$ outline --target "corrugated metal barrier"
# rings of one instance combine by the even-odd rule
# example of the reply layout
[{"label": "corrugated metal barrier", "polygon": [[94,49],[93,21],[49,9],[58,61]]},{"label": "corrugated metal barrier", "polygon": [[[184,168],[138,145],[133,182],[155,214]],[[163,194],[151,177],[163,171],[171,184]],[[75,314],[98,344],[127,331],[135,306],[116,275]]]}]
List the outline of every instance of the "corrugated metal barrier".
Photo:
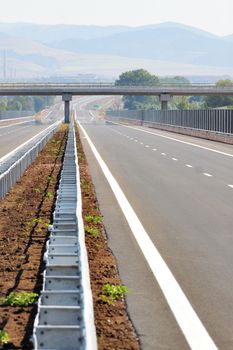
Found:
[{"label": "corrugated metal barrier", "polygon": [[46,265],[44,275],[43,289],[38,304],[38,313],[34,324],[33,337],[35,350],[69,350],[97,350],[97,345],[93,311],[92,295],[90,286],[88,262],[84,238],[84,230],[82,216],[82,205],[79,173],[74,125],[70,124],[68,139],[65,152],[63,165],[53,218],[53,223],[44,258]]}]

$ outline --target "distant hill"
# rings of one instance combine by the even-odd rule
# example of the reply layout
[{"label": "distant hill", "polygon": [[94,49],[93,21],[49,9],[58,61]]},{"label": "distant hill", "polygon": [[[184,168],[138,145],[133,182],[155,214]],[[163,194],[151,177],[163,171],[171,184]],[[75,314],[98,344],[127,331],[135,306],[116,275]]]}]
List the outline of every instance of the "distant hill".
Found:
[{"label": "distant hill", "polygon": [[227,42],[223,39],[216,36],[184,28],[172,25],[170,26],[158,26],[116,34],[106,37],[85,40],[72,38],[58,42],[53,46],[63,49],[81,53],[87,53],[117,55],[127,57],[163,60],[169,60],[180,63],[226,67],[233,67],[233,43]]},{"label": "distant hill", "polygon": [[233,43],[233,34],[231,35],[225,36],[224,39],[229,42]]},{"label": "distant hill", "polygon": [[56,25],[45,25],[18,23],[0,23],[0,80],[3,76],[3,62],[4,52],[6,52],[8,77],[34,77],[58,75],[93,74],[109,77],[115,77],[125,70],[141,68],[145,68],[156,74],[163,75],[233,75],[233,36],[220,37],[197,28],[176,23],[167,22],[159,24],[136,27],[118,26],[108,26],[104,27],[98,26]]},{"label": "distant hill", "polygon": [[122,32],[126,32],[132,30],[132,28],[125,26],[109,26],[105,27],[90,25],[82,26],[76,25],[42,25],[38,24],[16,23],[8,24],[10,23],[0,23],[0,32],[7,34],[11,36],[15,36],[27,38],[33,40],[39,41],[46,44],[50,44],[55,42],[64,40],[72,38],[81,39],[90,39],[100,37],[110,36]]}]

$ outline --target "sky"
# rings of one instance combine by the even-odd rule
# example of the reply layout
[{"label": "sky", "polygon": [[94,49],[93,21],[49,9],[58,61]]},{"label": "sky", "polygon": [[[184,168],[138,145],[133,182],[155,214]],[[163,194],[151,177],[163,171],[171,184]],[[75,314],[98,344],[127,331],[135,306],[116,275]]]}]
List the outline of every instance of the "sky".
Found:
[{"label": "sky", "polygon": [[164,22],[177,22],[197,27],[218,35],[224,35],[233,34],[233,0],[131,0],[37,0],[0,0],[1,7],[0,18],[0,22],[25,22],[47,24],[64,24],[87,25],[93,24],[100,25],[124,25],[135,26],[153,24]]}]

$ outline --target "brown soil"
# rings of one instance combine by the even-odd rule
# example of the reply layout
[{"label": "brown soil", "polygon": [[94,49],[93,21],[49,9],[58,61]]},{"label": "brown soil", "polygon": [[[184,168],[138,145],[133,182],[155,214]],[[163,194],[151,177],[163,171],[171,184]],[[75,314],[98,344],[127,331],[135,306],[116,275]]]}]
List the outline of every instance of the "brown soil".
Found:
[{"label": "brown soil", "polygon": [[[67,132],[67,128],[64,125],[55,135],[7,196],[0,203],[0,283],[1,297],[4,297],[11,292],[22,291],[34,292],[39,293],[42,287],[43,254],[47,237],[47,226],[50,221],[53,209],[54,195],[59,177]],[[11,342],[3,347],[9,349],[31,349],[32,345],[30,341],[30,337],[32,333],[33,323],[36,312],[36,305],[25,307],[4,307],[1,300],[0,309],[0,328],[8,332]]]},{"label": "brown soil", "polygon": [[99,350],[114,350],[127,349],[136,350],[140,349],[139,341],[128,315],[124,298],[116,301],[114,305],[110,305],[102,301],[100,297],[102,293],[102,288],[104,284],[108,283],[116,285],[121,283],[118,272],[115,258],[107,245],[107,241],[104,234],[104,228],[102,223],[95,225],[85,220],[85,216],[101,216],[93,184],[88,171],[88,167],[78,132],[76,132],[78,153],[81,179],[84,224],[90,227],[98,229],[100,235],[96,238],[90,234],[86,233],[86,243],[88,254],[91,279],[91,286],[93,294],[95,321]]},{"label": "brown soil", "polygon": [[[55,191],[58,183],[62,162],[67,133],[66,127],[62,127],[60,131],[55,135],[21,179],[4,199],[0,201],[0,285],[1,297],[6,297],[10,292],[23,291],[40,293],[42,287],[43,255],[48,234],[47,226],[52,218]],[[95,318],[98,342],[98,349],[103,350],[125,350],[129,349],[136,350],[140,349],[139,342],[128,316],[124,299],[117,300],[113,306],[101,301],[102,287],[105,283],[121,284],[118,273],[115,259],[111,251],[107,246],[107,242],[103,233],[104,229],[102,223],[95,225],[87,221],[85,224],[99,230],[99,235],[97,239],[86,233],[86,243],[88,252],[91,275],[91,284],[93,293]],[[7,349],[33,349],[30,340],[32,332],[34,319],[37,311],[36,305],[25,307],[7,307],[2,305],[0,300],[0,328],[8,332],[11,341],[2,348]],[[77,134],[83,201],[83,215],[90,215],[101,216],[93,185],[89,174],[87,164],[80,140]]]}]

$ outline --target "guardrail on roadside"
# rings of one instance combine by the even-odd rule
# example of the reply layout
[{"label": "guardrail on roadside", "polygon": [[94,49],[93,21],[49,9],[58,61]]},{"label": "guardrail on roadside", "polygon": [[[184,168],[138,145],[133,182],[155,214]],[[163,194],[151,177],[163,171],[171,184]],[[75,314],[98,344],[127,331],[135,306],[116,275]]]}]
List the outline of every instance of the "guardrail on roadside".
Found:
[{"label": "guardrail on roadside", "polygon": [[80,182],[74,125],[70,124],[67,143],[56,202],[55,210],[53,214],[53,224],[51,228],[51,234],[47,244],[47,248],[44,258],[46,265],[44,276],[43,289],[38,304],[38,312],[34,324],[33,334],[34,350],[40,350],[46,349],[55,350],[97,350],[96,332],[95,331],[92,297],[89,276],[89,270],[85,242],[85,238],[82,216],[82,206]]},{"label": "guardrail on roadside", "polygon": [[47,143],[48,141],[53,135],[57,129],[61,122],[60,121],[55,123],[29,140],[28,141],[0,159],[0,199],[4,198],[7,193],[14,185],[20,178],[29,165],[34,161],[39,153]]},{"label": "guardrail on roadside", "polygon": [[125,110],[111,111],[107,112],[107,117],[120,118],[139,123],[141,125],[153,125],[156,127],[157,125],[166,126],[187,128],[200,130],[217,133],[233,134],[233,110],[221,109],[210,109],[200,110],[195,110],[129,110]]}]

